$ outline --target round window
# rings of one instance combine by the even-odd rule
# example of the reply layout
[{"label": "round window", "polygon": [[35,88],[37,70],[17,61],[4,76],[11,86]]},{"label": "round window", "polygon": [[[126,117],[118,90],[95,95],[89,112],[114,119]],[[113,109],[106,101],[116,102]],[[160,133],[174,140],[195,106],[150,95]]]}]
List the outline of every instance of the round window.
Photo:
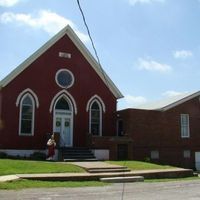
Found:
[{"label": "round window", "polygon": [[56,74],[56,81],[59,86],[63,88],[68,88],[72,86],[74,82],[74,77],[72,73],[73,72],[68,71],[70,70],[63,69],[61,70],[59,70]]}]

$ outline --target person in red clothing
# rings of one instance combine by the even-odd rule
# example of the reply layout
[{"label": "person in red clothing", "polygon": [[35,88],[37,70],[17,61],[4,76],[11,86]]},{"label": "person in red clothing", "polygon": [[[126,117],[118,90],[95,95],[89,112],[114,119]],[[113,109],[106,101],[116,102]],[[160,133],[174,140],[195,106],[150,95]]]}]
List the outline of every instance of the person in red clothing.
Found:
[{"label": "person in red clothing", "polygon": [[54,134],[52,134],[52,135],[48,141],[47,140],[48,153],[47,160],[53,160],[53,158],[55,154],[55,149],[56,143],[54,139]]}]

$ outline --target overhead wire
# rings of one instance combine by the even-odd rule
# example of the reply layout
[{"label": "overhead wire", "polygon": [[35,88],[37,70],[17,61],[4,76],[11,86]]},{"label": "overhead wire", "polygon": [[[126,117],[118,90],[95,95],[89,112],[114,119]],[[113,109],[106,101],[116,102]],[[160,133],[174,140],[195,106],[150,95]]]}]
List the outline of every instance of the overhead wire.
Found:
[{"label": "overhead wire", "polygon": [[99,56],[98,55],[95,45],[90,32],[88,24],[87,24],[85,16],[79,0],[77,0],[78,7],[80,12],[85,26],[90,40],[92,45],[93,51],[94,49],[95,56],[97,60],[98,64],[103,75],[103,77],[105,81],[108,88],[110,89],[108,82],[108,79],[102,67]]},{"label": "overhead wire", "polygon": [[[80,12],[82,16],[83,21],[85,26],[90,40],[95,54],[98,64],[106,82],[107,87],[110,89],[109,86],[107,78],[105,73],[101,65],[100,59],[97,52],[95,45],[90,32],[88,25],[86,21],[86,19],[79,0],[77,0],[78,7]],[[125,187],[125,183],[123,183],[122,193],[121,196],[121,200],[125,199],[124,198]],[[124,164],[125,166],[125,163]]]}]

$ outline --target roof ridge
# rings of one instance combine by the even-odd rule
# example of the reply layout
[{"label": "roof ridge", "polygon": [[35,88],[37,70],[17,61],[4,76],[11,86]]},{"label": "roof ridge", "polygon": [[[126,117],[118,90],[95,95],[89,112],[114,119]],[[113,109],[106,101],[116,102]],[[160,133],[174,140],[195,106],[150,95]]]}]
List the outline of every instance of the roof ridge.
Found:
[{"label": "roof ridge", "polygon": [[[4,87],[8,84],[32,63],[41,55],[47,50],[54,44],[62,37],[66,34],[67,34],[74,44],[80,51],[85,58],[90,64],[91,66],[96,72],[100,77],[104,83],[108,88],[113,94],[118,99],[123,97],[122,93],[119,90],[113,82],[105,72],[106,71],[102,70],[96,60],[76,34],[70,26],[71,25],[67,25],[61,30],[51,38],[25,60],[12,71],[3,79],[0,82],[0,87]],[[110,87],[108,87],[107,83],[108,81],[109,86]],[[105,74],[105,78],[103,74],[103,72]],[[107,80],[104,79],[106,78]]]}]

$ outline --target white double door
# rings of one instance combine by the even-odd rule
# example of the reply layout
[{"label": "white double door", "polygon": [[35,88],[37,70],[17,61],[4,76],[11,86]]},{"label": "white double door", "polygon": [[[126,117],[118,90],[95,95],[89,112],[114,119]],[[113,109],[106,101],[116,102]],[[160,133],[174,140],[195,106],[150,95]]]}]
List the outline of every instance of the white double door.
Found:
[{"label": "white double door", "polygon": [[71,147],[72,145],[72,118],[70,116],[62,115],[56,115],[55,117],[54,132],[56,132],[60,134],[60,147]]}]

